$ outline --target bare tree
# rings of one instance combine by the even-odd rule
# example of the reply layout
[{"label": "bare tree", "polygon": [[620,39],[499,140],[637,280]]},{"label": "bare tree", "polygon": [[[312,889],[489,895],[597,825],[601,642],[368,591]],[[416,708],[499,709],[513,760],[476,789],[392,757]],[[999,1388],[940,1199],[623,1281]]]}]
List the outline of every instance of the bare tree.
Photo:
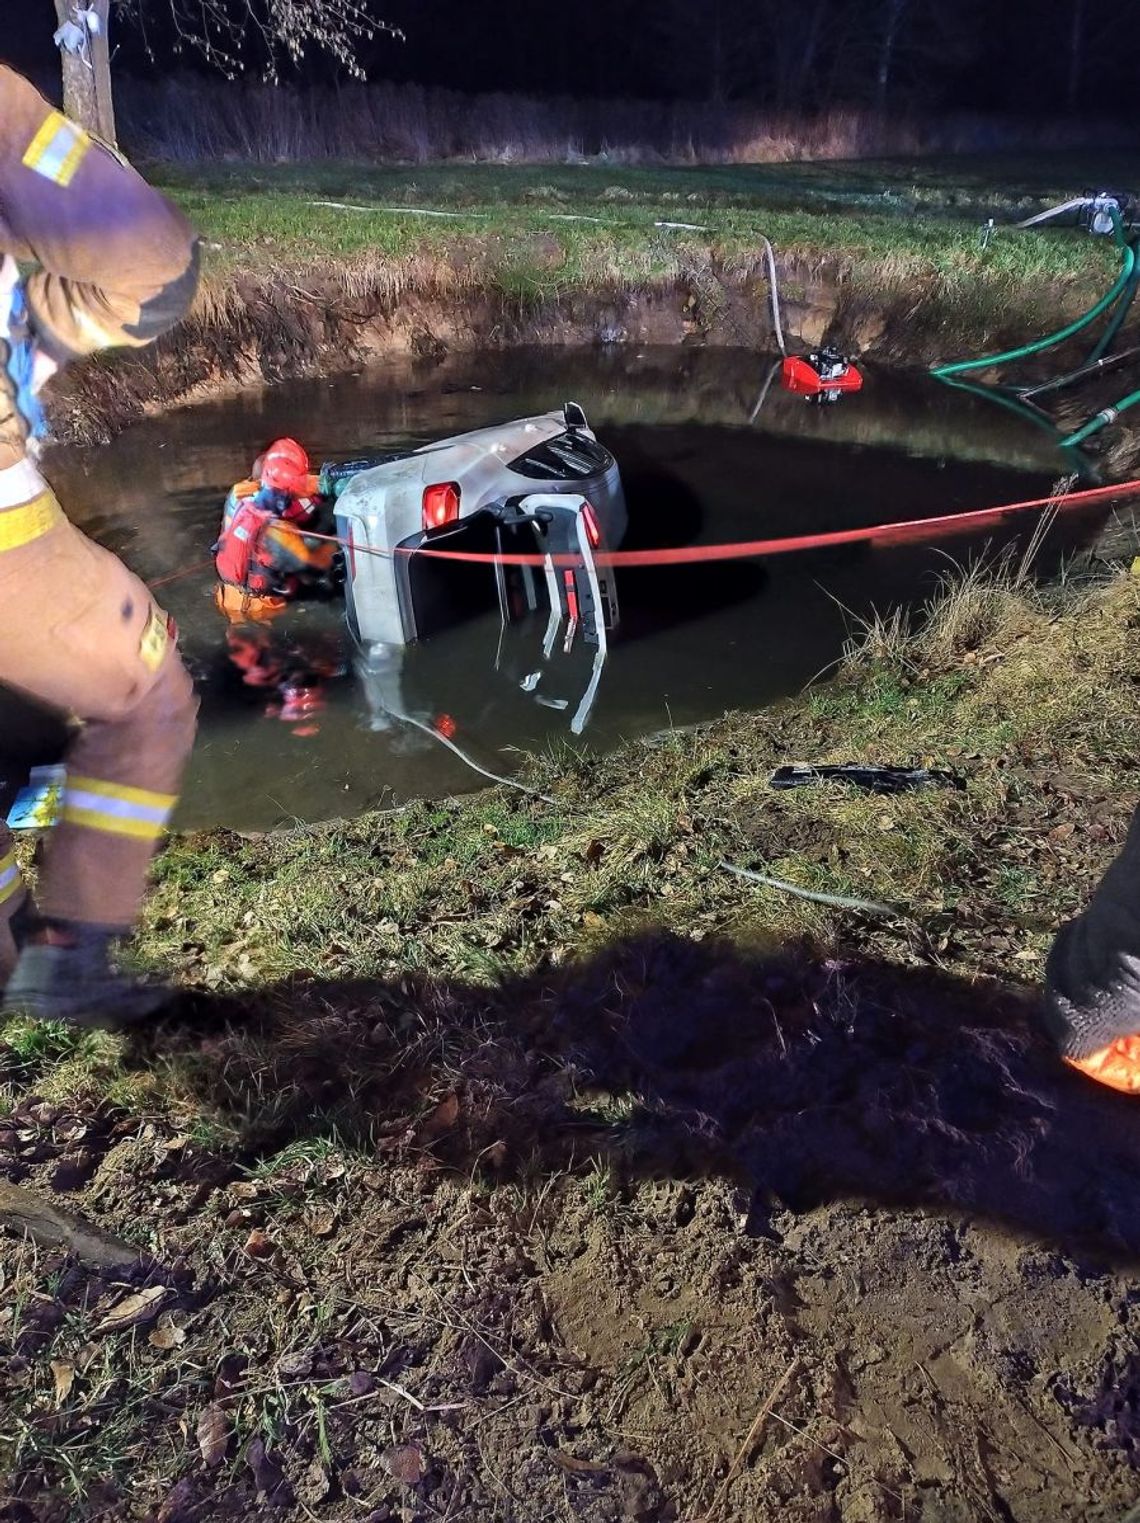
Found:
[{"label": "bare tree", "polygon": [[115,138],[110,66],[109,31],[112,14],[139,27],[148,46],[156,30],[178,51],[193,51],[232,79],[256,58],[266,78],[275,79],[282,61],[297,65],[311,48],[323,51],[350,74],[364,77],[357,56],[361,45],[383,32],[399,37],[398,30],[372,13],[372,0],[55,0],[57,20],[66,37],[57,32],[63,58],[64,107],[70,116],[111,143]]},{"label": "bare tree", "polygon": [[1083,59],[1085,40],[1085,11],[1084,0],[1073,0],[1070,19],[1069,51],[1066,84],[1066,107],[1070,114],[1075,112],[1083,69]]},{"label": "bare tree", "polygon": [[880,35],[876,73],[875,106],[880,115],[885,111],[900,36],[909,6],[909,0],[885,0],[882,16],[882,29]]},{"label": "bare tree", "polygon": [[110,0],[54,0],[58,27],[56,35],[61,50],[64,106],[66,113],[107,142],[115,144],[116,136],[111,85],[109,40]]},{"label": "bare tree", "polygon": [[[1107,63],[1120,48],[1120,12],[1113,6],[1098,4],[1098,0],[1069,0],[1064,90],[1066,110],[1073,115],[1079,110],[1087,85],[1097,82]],[[1098,74],[1093,74],[1089,66],[1094,63],[1099,64]]]},{"label": "bare tree", "polygon": [[758,13],[761,30],[759,42],[762,50],[767,81],[775,104],[781,108],[802,108],[819,103],[816,73],[826,40],[825,24],[829,10],[829,0],[761,0]]}]

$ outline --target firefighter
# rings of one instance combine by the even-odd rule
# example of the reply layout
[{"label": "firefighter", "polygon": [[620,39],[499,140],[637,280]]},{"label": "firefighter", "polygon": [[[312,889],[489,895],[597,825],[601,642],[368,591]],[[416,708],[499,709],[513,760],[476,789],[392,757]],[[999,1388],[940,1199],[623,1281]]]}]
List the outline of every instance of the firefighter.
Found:
[{"label": "firefighter", "polygon": [[[24,889],[7,831],[0,824],[0,969],[5,1011],[95,1025],[137,1019],[162,1004],[163,992],[128,980],[113,967],[113,944],[134,925],[149,863],[171,813],[195,732],[196,701],[168,619],[139,580],[71,525],[38,468],[39,390],[52,373],[73,358],[120,346],[141,348],[169,329],[188,309],[197,284],[198,244],[186,220],[118,156],[57,111],[22,76],[0,64],[0,546],[0,683],[76,720],[58,822],[45,843],[34,905]],[[24,284],[19,281],[16,258],[34,267]]]},{"label": "firefighter", "polygon": [[1047,961],[1046,1015],[1065,1061],[1089,1077],[1124,1093],[1140,1094],[1140,813],[1137,809],[1121,853],[1108,870],[1084,912],[1060,929]]},{"label": "firefighter", "polygon": [[214,596],[218,607],[232,623],[252,623],[275,619],[304,589],[331,586],[337,562],[336,545],[318,536],[330,534],[333,524],[302,446],[290,438],[275,440],[257,461],[251,479],[235,484],[226,501],[220,538],[213,548],[219,583]]}]

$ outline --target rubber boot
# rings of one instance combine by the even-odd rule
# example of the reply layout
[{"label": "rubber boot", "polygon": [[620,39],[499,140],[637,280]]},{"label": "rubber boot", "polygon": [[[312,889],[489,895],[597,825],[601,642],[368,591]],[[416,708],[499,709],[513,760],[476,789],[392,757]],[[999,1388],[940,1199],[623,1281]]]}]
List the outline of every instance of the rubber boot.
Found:
[{"label": "rubber boot", "polygon": [[113,968],[110,948],[119,933],[99,927],[52,922],[50,928],[37,930],[19,952],[17,963],[5,990],[2,1013],[109,1029],[130,1025],[156,1012],[172,998],[170,989],[139,982]]},{"label": "rubber boot", "polygon": [[4,991],[14,971],[21,950],[25,944],[34,918],[34,911],[30,898],[25,894],[20,900],[15,910],[0,919],[0,995]]}]

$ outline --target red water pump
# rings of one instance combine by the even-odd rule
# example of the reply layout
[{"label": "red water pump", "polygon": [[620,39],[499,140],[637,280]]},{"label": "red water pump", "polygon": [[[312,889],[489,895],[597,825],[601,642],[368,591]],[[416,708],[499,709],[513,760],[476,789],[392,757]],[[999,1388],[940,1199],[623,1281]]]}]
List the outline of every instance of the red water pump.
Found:
[{"label": "red water pump", "polygon": [[833,347],[825,346],[805,356],[786,356],[781,365],[781,383],[786,391],[820,403],[831,403],[837,401],[841,395],[860,391],[864,379],[854,364]]}]

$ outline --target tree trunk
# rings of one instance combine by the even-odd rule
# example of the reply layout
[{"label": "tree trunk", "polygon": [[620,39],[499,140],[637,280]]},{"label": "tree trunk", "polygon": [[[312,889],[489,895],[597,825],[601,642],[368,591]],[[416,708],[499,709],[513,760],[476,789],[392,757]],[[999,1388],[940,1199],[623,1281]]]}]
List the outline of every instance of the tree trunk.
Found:
[{"label": "tree trunk", "polygon": [[887,9],[880,47],[876,83],[876,109],[881,116],[885,112],[898,35],[907,0],[887,0]]},{"label": "tree trunk", "polygon": [[1070,114],[1075,113],[1083,68],[1084,32],[1084,0],[1073,0],[1068,67],[1066,86],[1066,109]]},{"label": "tree trunk", "polygon": [[807,32],[803,42],[797,70],[793,104],[803,109],[810,95],[814,104],[816,98],[812,85],[821,30],[821,24],[825,0],[816,0],[808,22]]},{"label": "tree trunk", "polygon": [[708,36],[709,55],[709,69],[707,95],[709,103],[718,106],[723,105],[726,99],[725,76],[725,62],[722,24],[723,20],[721,0],[714,0]]},{"label": "tree trunk", "polygon": [[[88,46],[79,54],[61,50],[64,113],[80,125],[111,145],[116,143],[110,64],[109,38],[110,0],[85,0],[85,4],[96,11],[100,22],[99,35],[88,37]],[[54,0],[59,26],[74,19],[72,0]]]}]

